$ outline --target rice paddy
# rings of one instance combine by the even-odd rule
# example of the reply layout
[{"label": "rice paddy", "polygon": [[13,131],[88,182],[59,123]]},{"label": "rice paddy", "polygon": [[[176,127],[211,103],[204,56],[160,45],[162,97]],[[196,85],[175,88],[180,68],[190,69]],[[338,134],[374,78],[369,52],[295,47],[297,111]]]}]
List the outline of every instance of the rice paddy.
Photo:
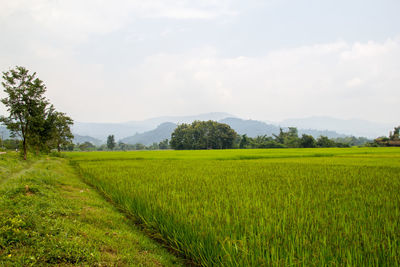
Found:
[{"label": "rice paddy", "polygon": [[400,264],[400,148],[333,148],[329,149],[279,149],[257,150],[185,151],[96,152],[86,153],[68,153],[72,163],[79,171],[84,180],[96,188],[127,213],[135,217],[154,236],[182,255],[203,266],[305,266],[320,265],[329,266],[345,265],[352,266],[392,266]]}]

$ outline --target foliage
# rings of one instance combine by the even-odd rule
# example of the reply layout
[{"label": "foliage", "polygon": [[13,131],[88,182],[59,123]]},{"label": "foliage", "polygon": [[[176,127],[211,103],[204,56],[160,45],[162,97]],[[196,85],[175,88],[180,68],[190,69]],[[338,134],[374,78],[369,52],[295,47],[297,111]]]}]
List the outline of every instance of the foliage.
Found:
[{"label": "foliage", "polygon": [[232,148],[235,139],[237,135],[235,131],[231,129],[229,125],[213,121],[195,121],[191,124],[182,124],[177,127],[172,134],[170,143],[171,147],[178,150],[187,149],[223,149]]},{"label": "foliage", "polygon": [[300,141],[298,137],[298,132],[297,128],[293,127],[289,127],[287,132],[284,132],[282,128],[280,128],[280,133],[277,135],[273,135],[278,143],[285,145],[287,147],[291,148],[295,148],[300,147]]},{"label": "foliage", "polygon": [[168,149],[170,148],[169,144],[169,140],[168,139],[164,139],[166,140],[161,141],[158,146],[159,146],[159,149]]},{"label": "foliage", "polygon": [[398,140],[400,140],[400,126],[396,127],[395,126],[393,133],[391,133],[390,132],[389,139],[393,141]]},{"label": "foliage", "polygon": [[55,146],[60,153],[62,147],[67,150],[68,150],[73,143],[72,144],[73,136],[73,135],[70,128],[73,124],[73,120],[64,113],[60,112],[55,112],[51,115],[53,120],[51,125],[52,125],[51,137],[51,141],[55,143]]},{"label": "foliage", "polygon": [[316,141],[313,136],[309,135],[303,134],[300,140],[300,147],[307,148],[313,148],[317,146]]},{"label": "foliage", "polygon": [[372,141],[371,140],[367,138],[363,137],[348,136],[350,137],[343,137],[331,139],[334,141],[339,144],[343,144],[349,146],[363,146]]},{"label": "foliage", "polygon": [[12,150],[19,149],[21,146],[22,145],[20,140],[16,139],[5,139],[7,140],[2,140],[2,147],[4,147],[6,149]]},{"label": "foliage", "polygon": [[136,216],[148,230],[166,242],[175,250],[184,254],[203,266],[351,266],[397,266],[400,262],[400,231],[398,220],[400,213],[400,164],[400,151],[395,148],[320,148],[314,149],[180,151],[92,153],[72,153],[68,154],[87,182],[95,186],[125,211]]},{"label": "foliage", "polygon": [[6,106],[9,113],[9,117],[1,116],[0,121],[4,123],[14,136],[18,135],[22,140],[24,156],[25,160],[27,156],[27,148],[28,142],[38,139],[38,133],[43,126],[45,120],[44,116],[48,102],[44,95],[46,88],[43,81],[35,77],[37,73],[29,74],[28,70],[23,67],[17,67],[7,72],[3,72],[3,80],[2,84],[7,95],[8,96],[0,100]]},{"label": "foliage", "polygon": [[394,128],[394,131],[389,133],[389,137],[385,137],[385,136],[375,139],[374,142],[371,143],[371,146],[400,146],[400,126]]},{"label": "foliage", "polygon": [[335,147],[335,142],[327,137],[325,136],[320,136],[317,140],[316,144],[317,144],[318,147]]},{"label": "foliage", "polygon": [[107,138],[107,147],[109,150],[113,150],[116,145],[115,138],[114,140],[114,135],[109,135]]},{"label": "foliage", "polygon": [[241,137],[239,145],[239,148],[242,149],[247,147],[249,143],[249,140],[246,134],[243,134]]},{"label": "foliage", "polygon": [[248,138],[247,136],[247,140],[246,142],[248,143],[247,148],[282,148],[287,147],[283,144],[281,144],[276,141],[271,137],[267,137],[266,135],[262,136],[258,136],[254,138]]},{"label": "foliage", "polygon": [[287,133],[281,127],[278,135],[274,134],[272,138],[265,135],[252,138],[245,135],[240,136],[236,141],[239,148],[303,148],[326,147],[348,147],[352,144],[357,145],[359,140],[365,141],[361,138],[358,139],[354,137],[349,139],[338,139],[337,143],[334,139],[330,139],[325,136],[320,136],[316,141],[312,135],[303,134],[301,138],[298,137],[298,133],[297,128],[293,127],[289,127]]},{"label": "foliage", "polygon": [[79,149],[83,151],[93,151],[97,148],[91,143],[89,142],[85,142],[82,144],[78,145]]},{"label": "foliage", "polygon": [[66,145],[71,142],[72,136],[69,126],[72,125],[72,120],[63,113],[57,112],[44,95],[46,91],[46,87],[42,80],[36,78],[36,73],[30,74],[28,70],[23,67],[18,66],[6,72],[3,72],[3,80],[2,85],[7,96],[0,101],[6,106],[9,116],[0,116],[0,122],[3,122],[11,132],[13,138],[17,136],[21,138],[24,158],[26,161],[27,157],[28,145],[37,151],[48,151],[52,148],[56,147],[60,150],[60,145]]}]

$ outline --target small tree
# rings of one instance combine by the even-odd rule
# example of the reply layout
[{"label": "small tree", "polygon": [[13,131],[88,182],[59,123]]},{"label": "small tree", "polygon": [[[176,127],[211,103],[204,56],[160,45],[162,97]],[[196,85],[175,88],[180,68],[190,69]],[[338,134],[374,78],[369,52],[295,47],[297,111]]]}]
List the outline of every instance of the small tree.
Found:
[{"label": "small tree", "polygon": [[326,136],[320,136],[317,140],[317,146],[320,147],[335,147],[335,145],[336,145],[334,141],[330,139]]},{"label": "small tree", "polygon": [[107,138],[107,148],[111,150],[113,150],[116,145],[115,138],[114,140],[114,135],[109,135]]},{"label": "small tree", "polygon": [[169,147],[169,140],[167,139],[164,140],[159,143],[159,149],[168,149]]},{"label": "small tree", "polygon": [[96,147],[91,143],[87,141],[85,142],[82,144],[81,144],[78,146],[81,151],[91,151],[95,150]]},{"label": "small tree", "polygon": [[30,138],[34,138],[35,134],[40,130],[44,123],[44,114],[48,102],[44,95],[46,87],[40,79],[36,78],[35,79],[36,73],[30,74],[28,70],[23,67],[16,66],[18,67],[7,72],[3,72],[3,80],[2,84],[7,97],[0,100],[6,107],[9,113],[9,117],[1,116],[0,118],[0,122],[3,122],[11,132],[13,137],[18,136],[22,139],[22,143],[24,158],[26,161],[27,157],[27,146]]},{"label": "small tree", "polygon": [[303,134],[300,140],[300,146],[304,148],[315,148],[316,146],[316,141],[313,136],[305,134]]},{"label": "small tree", "polygon": [[396,127],[395,127],[393,132],[394,133],[390,132],[389,139],[392,140],[399,140],[400,138],[400,126]]},{"label": "small tree", "polygon": [[73,120],[64,113],[60,112],[54,112],[53,114],[54,118],[54,122],[53,125],[54,125],[52,133],[52,139],[59,153],[61,149],[61,146],[67,146],[71,144],[74,137],[72,133],[70,128],[73,124]]}]

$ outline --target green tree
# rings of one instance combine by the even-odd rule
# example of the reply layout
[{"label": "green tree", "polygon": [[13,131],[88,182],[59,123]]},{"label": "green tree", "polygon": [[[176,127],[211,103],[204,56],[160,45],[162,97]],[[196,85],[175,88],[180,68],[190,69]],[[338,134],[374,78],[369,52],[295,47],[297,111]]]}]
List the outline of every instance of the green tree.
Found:
[{"label": "green tree", "polygon": [[195,121],[191,124],[182,124],[177,127],[171,135],[171,139],[170,144],[172,148],[177,149],[221,149],[232,148],[234,142],[238,134],[226,124],[216,122],[211,120],[209,121]]},{"label": "green tree", "polygon": [[300,146],[304,148],[312,148],[316,147],[316,141],[312,135],[303,134],[300,140]]},{"label": "green tree", "polygon": [[287,132],[284,132],[281,127],[279,135],[272,135],[275,137],[275,141],[287,147],[294,148],[299,147],[300,145],[300,140],[298,136],[298,131],[296,127],[289,127]]},{"label": "green tree", "polygon": [[123,143],[124,142],[119,142],[118,145],[118,149],[123,150],[123,151],[127,150],[127,144]]},{"label": "green tree", "polygon": [[4,92],[8,95],[4,98],[0,100],[6,107],[9,114],[8,117],[2,116],[0,118],[0,122],[3,122],[11,132],[13,137],[18,136],[22,139],[23,156],[26,161],[27,158],[27,153],[28,143],[32,140],[38,140],[38,135],[37,133],[41,131],[45,120],[45,111],[49,101],[43,96],[46,91],[46,87],[42,81],[35,77],[37,73],[29,74],[28,70],[23,67],[18,66],[6,72],[3,72],[3,82]]},{"label": "green tree", "polygon": [[254,138],[248,138],[251,145],[251,148],[284,148],[287,147],[283,144],[279,143],[272,138],[273,137],[269,137],[266,135],[262,135],[264,136],[258,136]]},{"label": "green tree", "polygon": [[244,148],[249,144],[249,140],[246,134],[243,134],[241,137],[239,145],[239,148],[243,149]]},{"label": "green tree", "polygon": [[281,144],[284,144],[285,143],[285,139],[287,134],[284,132],[282,128],[280,128],[280,131],[278,135],[273,134],[274,138],[275,136],[275,141]]},{"label": "green tree", "polygon": [[330,139],[326,136],[320,136],[317,140],[317,146],[320,147],[335,147],[336,145],[336,143],[332,140]]},{"label": "green tree", "polygon": [[170,144],[172,148],[177,150],[188,149],[192,149],[187,147],[191,146],[190,145],[190,140],[186,140],[187,138],[188,133],[189,129],[189,125],[184,123],[179,125],[178,125],[171,135],[171,139]]},{"label": "green tree", "polygon": [[140,143],[136,143],[134,146],[134,149],[137,150],[142,150],[146,149],[146,146]]},{"label": "green tree", "polygon": [[79,149],[83,151],[91,151],[95,149],[96,147],[91,143],[87,141],[85,142],[84,143],[79,145]]},{"label": "green tree", "polygon": [[169,147],[169,140],[167,139],[164,140],[159,143],[159,149],[168,149]]},{"label": "green tree", "polygon": [[113,150],[116,145],[115,138],[114,140],[114,135],[109,135],[107,138],[107,147],[109,150]]},{"label": "green tree", "polygon": [[393,141],[395,140],[399,140],[400,138],[400,126],[396,127],[395,126],[393,133],[390,133],[389,138],[389,139]]},{"label": "green tree", "polygon": [[52,126],[48,126],[52,129],[51,132],[51,141],[60,153],[61,147],[66,147],[70,145],[71,144],[74,137],[72,133],[70,128],[73,124],[73,120],[64,113],[60,112],[54,112],[52,115]]}]

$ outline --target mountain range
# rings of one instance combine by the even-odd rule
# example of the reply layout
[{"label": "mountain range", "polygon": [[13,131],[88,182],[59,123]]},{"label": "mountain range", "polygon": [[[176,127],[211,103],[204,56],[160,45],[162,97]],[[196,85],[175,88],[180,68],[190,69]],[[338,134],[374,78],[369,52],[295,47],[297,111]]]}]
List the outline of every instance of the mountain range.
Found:
[{"label": "mountain range", "polygon": [[246,134],[250,137],[254,137],[260,135],[267,135],[278,134],[280,128],[287,129],[287,127],[298,127],[299,135],[304,134],[310,134],[317,138],[322,135],[332,138],[350,136],[373,138],[384,135],[388,135],[393,126],[388,124],[355,119],[349,120],[338,119],[329,117],[313,117],[297,119],[290,119],[279,122],[266,122],[255,120],[245,120],[228,113],[217,112],[190,116],[181,116],[159,117],[141,121],[133,121],[122,123],[86,123],[76,122],[72,130],[77,135],[96,138],[98,144],[99,139],[104,143],[108,135],[114,134],[116,140],[131,144],[140,143],[148,145],[154,142],[159,142],[167,138],[169,139],[172,132],[179,123],[190,123],[196,120],[213,120],[228,124],[239,134]]},{"label": "mountain range", "polygon": [[[271,136],[279,133],[280,127],[263,122],[254,120],[245,120],[238,118],[226,118],[217,121],[230,125],[238,134],[242,135],[245,134],[250,137],[255,137],[259,135],[264,135]],[[132,136],[121,139],[120,142],[131,144],[141,143],[145,145],[150,145],[155,142],[158,143],[163,140],[170,139],[172,133],[177,126],[177,124],[169,122],[166,122],[161,124],[155,129],[141,133],[138,133]],[[309,130],[299,129],[299,135],[304,134],[310,134],[316,137],[323,135],[333,138],[339,137],[343,137],[346,135],[339,134],[333,131],[327,131]],[[283,128],[286,130],[286,127]]]},{"label": "mountain range", "polygon": [[147,131],[153,130],[162,123],[169,122],[177,124],[182,123],[190,123],[196,120],[213,120],[217,121],[229,117],[234,117],[236,116],[227,113],[219,112],[210,113],[202,114],[191,116],[166,116],[153,118],[141,121],[132,121],[120,123],[101,123],[79,122],[75,122],[72,128],[72,132],[75,134],[78,134],[82,136],[89,136],[105,141],[108,135],[113,134],[116,140],[119,140],[136,134],[143,133]]}]

